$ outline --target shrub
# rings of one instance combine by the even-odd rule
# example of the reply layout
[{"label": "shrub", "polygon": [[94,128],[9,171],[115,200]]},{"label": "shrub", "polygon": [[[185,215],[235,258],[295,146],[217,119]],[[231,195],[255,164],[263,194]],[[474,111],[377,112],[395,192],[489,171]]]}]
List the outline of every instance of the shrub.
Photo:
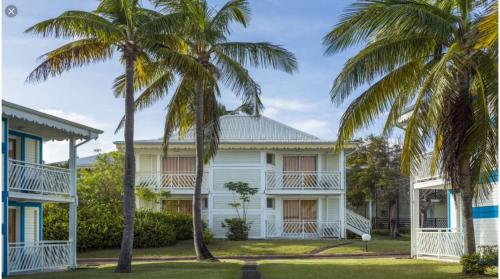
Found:
[{"label": "shrub", "polygon": [[160,247],[172,245],[176,242],[175,226],[169,222],[170,217],[166,214],[161,212],[145,211],[137,211],[135,215],[134,234],[134,248],[147,248]]},{"label": "shrub", "polygon": [[204,226],[203,236],[204,238],[205,243],[208,244],[212,241],[214,237],[214,233],[206,226]]},{"label": "shrub", "polygon": [[487,269],[498,265],[498,246],[479,246],[478,252],[470,255],[466,255],[462,256],[461,263],[463,268],[462,271],[464,274],[471,275],[480,275],[484,274]]},{"label": "shrub", "polygon": [[462,271],[464,274],[471,275],[477,275],[475,274],[482,275],[486,271],[486,267],[481,259],[481,257],[479,253],[474,253],[474,254],[462,256],[461,261],[462,267]]},{"label": "shrub", "polygon": [[222,228],[227,228],[227,238],[230,240],[238,241],[243,240],[247,240],[250,228],[250,225],[246,223],[246,221],[240,218],[233,218],[229,219],[225,219],[225,220],[222,224]]},{"label": "shrub", "polygon": [[168,223],[172,224],[174,227],[175,232],[177,240],[183,240],[192,239],[193,235],[193,228],[192,217],[188,215],[184,214],[168,214]]}]

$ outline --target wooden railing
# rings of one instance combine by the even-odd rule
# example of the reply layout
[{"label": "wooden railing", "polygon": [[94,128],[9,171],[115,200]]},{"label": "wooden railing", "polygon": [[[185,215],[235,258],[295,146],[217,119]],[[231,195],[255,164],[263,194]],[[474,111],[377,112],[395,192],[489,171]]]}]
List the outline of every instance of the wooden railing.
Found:
[{"label": "wooden railing", "polygon": [[416,233],[415,252],[417,257],[426,257],[447,258],[459,260],[464,251],[464,237],[462,232],[455,229],[439,228],[418,228]]},{"label": "wooden railing", "polygon": [[307,172],[288,172],[268,171],[266,174],[266,190],[341,190],[343,189],[341,181],[341,177],[339,172],[325,172],[321,171]]},{"label": "wooden railing", "polygon": [[69,268],[72,262],[71,243],[70,241],[40,241],[28,243],[26,242],[8,244],[8,268],[9,274],[23,272],[56,270]]},{"label": "wooden railing", "polygon": [[28,163],[28,162],[9,159],[9,191],[13,192],[32,193],[36,194],[69,195],[71,194],[71,186],[70,182],[71,172],[69,169],[52,166],[41,164]]},{"label": "wooden railing", "polygon": [[[193,190],[195,185],[196,177],[196,173],[192,172],[184,173],[172,173],[150,172],[138,172],[136,175],[136,186],[148,187],[154,190],[163,190],[167,191],[176,190]],[[202,185],[202,189],[206,189],[208,178],[208,173],[204,173],[203,178]]]},{"label": "wooden railing", "polygon": [[299,221],[278,221],[278,222],[266,220],[266,234],[267,238],[277,238],[300,239],[334,238],[341,238],[341,225],[340,221],[334,222]]}]

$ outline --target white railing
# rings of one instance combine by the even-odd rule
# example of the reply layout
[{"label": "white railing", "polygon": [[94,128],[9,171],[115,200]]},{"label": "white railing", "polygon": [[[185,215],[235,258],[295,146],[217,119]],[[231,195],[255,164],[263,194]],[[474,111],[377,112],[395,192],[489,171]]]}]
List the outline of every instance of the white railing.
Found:
[{"label": "white railing", "polygon": [[8,266],[9,273],[56,270],[69,268],[72,261],[71,247],[71,241],[39,241],[41,242],[23,243],[8,243],[8,257],[9,261]]},{"label": "white railing", "polygon": [[463,255],[464,249],[464,240],[463,233],[455,229],[441,228],[417,228],[415,246],[416,257],[430,257],[445,258],[449,258],[458,260]]},{"label": "white railing", "polygon": [[348,209],[346,209],[346,223],[347,227],[359,231],[355,233],[361,234],[363,233],[370,234],[371,227],[371,223],[370,220]]},{"label": "white railing", "polygon": [[278,222],[266,220],[266,234],[267,238],[277,238],[300,239],[330,238],[341,238],[341,225],[340,221],[332,222],[301,221],[288,221]]},{"label": "white railing", "polygon": [[266,174],[266,190],[342,190],[341,176],[339,172],[325,172],[321,171],[307,172],[291,172],[285,171],[286,172],[268,171]]},{"label": "white railing", "polygon": [[[136,185],[148,187],[154,190],[163,190],[167,191],[176,190],[193,190],[195,185],[196,177],[196,172],[182,173],[172,173],[150,172],[138,172],[136,175]],[[208,173],[204,173],[203,178],[202,185],[202,189],[206,188],[207,182],[206,184]]]},{"label": "white railing", "polygon": [[422,158],[419,163],[420,164],[416,166],[416,172],[414,173],[414,177],[415,181],[419,182],[422,181],[433,180],[439,178],[441,175],[438,168],[433,175],[431,172],[432,153],[426,153]]},{"label": "white railing", "polygon": [[71,194],[70,183],[71,172],[69,169],[52,166],[41,164],[37,164],[9,159],[9,191],[18,192],[40,194],[46,194],[69,195]]}]

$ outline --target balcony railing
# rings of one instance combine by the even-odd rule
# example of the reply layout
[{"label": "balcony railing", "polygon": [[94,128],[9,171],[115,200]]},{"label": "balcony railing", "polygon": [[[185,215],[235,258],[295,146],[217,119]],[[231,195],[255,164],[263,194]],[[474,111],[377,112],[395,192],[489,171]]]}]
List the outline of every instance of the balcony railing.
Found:
[{"label": "balcony railing", "polygon": [[72,261],[71,245],[71,241],[38,241],[40,242],[24,243],[8,243],[8,256],[9,262],[8,267],[9,273],[57,270],[69,268]]},{"label": "balcony railing", "polygon": [[301,221],[286,221],[280,222],[270,221],[266,221],[266,237],[271,238],[303,239],[332,238],[341,238],[341,225],[340,221],[334,222]]},{"label": "balcony railing", "polygon": [[417,257],[427,257],[446,258],[458,260],[463,255],[464,249],[464,238],[463,233],[455,229],[439,228],[418,228],[416,235],[416,245],[415,249]]},{"label": "balcony railing", "polygon": [[266,173],[266,190],[342,190],[341,176],[339,172],[325,172],[321,171],[309,172],[282,172],[270,171]]},{"label": "balcony railing", "polygon": [[[148,187],[153,190],[163,190],[167,191],[178,190],[193,190],[195,185],[196,177],[196,173],[192,172],[186,173],[171,173],[149,172],[138,172],[136,176],[136,185],[139,186]],[[206,190],[206,187],[208,179],[208,173],[204,173],[203,177],[202,186],[202,190]]]},{"label": "balcony railing", "polygon": [[420,161],[419,165],[416,167],[416,171],[414,175],[414,177],[415,181],[419,182],[437,179],[441,176],[439,169],[437,169],[434,173],[434,175],[431,171],[431,170],[432,153],[426,153]]},{"label": "balcony railing", "polygon": [[67,195],[71,195],[71,188],[70,184],[71,172],[69,169],[52,166],[41,164],[37,164],[9,159],[9,191],[14,192],[30,193],[34,194]]}]

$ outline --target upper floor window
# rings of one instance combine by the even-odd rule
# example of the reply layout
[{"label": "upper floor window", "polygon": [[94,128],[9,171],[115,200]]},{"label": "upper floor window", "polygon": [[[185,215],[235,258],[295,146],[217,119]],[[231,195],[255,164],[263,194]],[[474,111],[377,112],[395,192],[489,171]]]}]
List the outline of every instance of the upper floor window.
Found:
[{"label": "upper floor window", "polygon": [[163,160],[163,172],[168,173],[191,173],[195,172],[196,165],[196,161],[194,156],[188,157],[183,157],[178,156],[174,157],[164,157]]},{"label": "upper floor window", "polygon": [[283,159],[283,171],[288,172],[313,172],[317,171],[317,157],[315,156],[301,156],[294,155],[292,156],[284,156]]},{"label": "upper floor window", "polygon": [[266,153],[266,163],[268,164],[275,165],[275,154],[271,153]]}]

